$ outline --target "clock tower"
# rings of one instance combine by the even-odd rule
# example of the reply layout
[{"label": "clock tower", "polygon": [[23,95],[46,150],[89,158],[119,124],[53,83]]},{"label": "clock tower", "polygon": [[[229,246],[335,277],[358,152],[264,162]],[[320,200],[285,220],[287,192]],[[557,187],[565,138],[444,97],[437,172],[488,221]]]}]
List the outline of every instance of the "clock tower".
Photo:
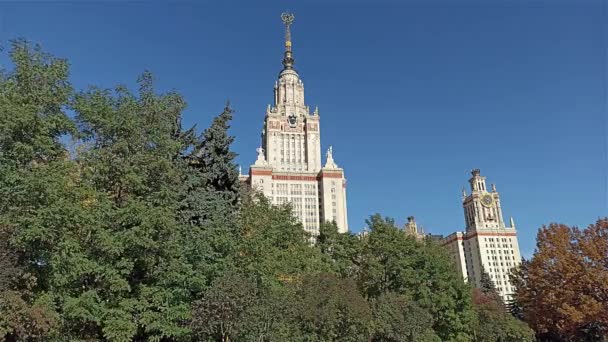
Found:
[{"label": "clock tower", "polygon": [[337,165],[333,158],[333,151],[330,146],[326,155],[326,164],[322,166],[320,138],[320,117],[318,107],[311,111],[305,101],[304,92],[304,84],[294,67],[295,61],[292,50],[291,27],[295,15],[288,13],[282,13],[281,18],[285,26],[285,39],[282,63],[283,67],[274,83],[272,104],[267,106],[261,137],[261,146],[257,149],[258,155],[256,162],[250,166],[249,176],[241,176],[243,180],[265,195],[275,204],[280,205],[290,203],[294,214],[303,225],[304,229],[314,235],[318,234],[321,222],[335,221],[340,232],[348,231],[346,196],[346,180],[344,176],[344,170]]},{"label": "clock tower", "polygon": [[479,228],[505,228],[500,202],[500,198],[495,186],[493,183],[489,192],[486,187],[486,177],[481,176],[479,168],[471,171],[472,177],[469,179],[471,194],[467,196],[466,191],[463,191],[463,204],[466,228],[467,232]]},{"label": "clock tower", "polygon": [[484,271],[490,276],[499,293],[505,301],[509,300],[514,290],[509,278],[509,271],[520,264],[521,258],[514,221],[510,218],[510,227],[506,226],[503,217],[500,197],[493,183],[489,191],[486,186],[486,177],[482,176],[479,169],[473,169],[469,180],[470,188],[470,195],[463,188],[462,199],[465,221],[465,231],[456,232],[444,238],[443,245],[451,252],[453,260],[461,272],[462,276],[476,287],[481,287],[481,277]]}]

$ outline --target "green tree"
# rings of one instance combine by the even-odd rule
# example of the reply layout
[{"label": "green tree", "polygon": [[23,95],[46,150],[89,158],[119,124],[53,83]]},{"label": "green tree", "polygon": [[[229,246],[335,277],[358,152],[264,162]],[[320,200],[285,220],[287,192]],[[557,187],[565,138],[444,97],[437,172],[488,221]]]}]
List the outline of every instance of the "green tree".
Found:
[{"label": "green tree", "polygon": [[289,206],[272,206],[264,195],[254,193],[252,197],[244,198],[239,221],[241,243],[239,249],[237,260],[237,267],[242,270],[260,280],[264,287],[296,282],[307,274],[330,270],[330,266],[317,248],[311,246],[309,234],[305,232],[301,224],[294,216]]},{"label": "green tree", "polygon": [[490,297],[496,302],[504,305],[502,298],[499,294],[494,282],[482,266],[480,284],[480,288],[481,292]]},{"label": "green tree", "polygon": [[[47,259],[31,258],[31,249],[22,249],[16,236],[25,236],[35,245],[43,246],[44,242],[36,239],[42,232],[37,220],[32,218],[31,213],[44,209],[54,190],[53,184],[44,184],[46,177],[39,178],[56,164],[63,165],[67,153],[60,140],[63,135],[74,132],[75,126],[64,110],[73,91],[68,79],[68,66],[66,61],[43,52],[39,46],[33,46],[23,39],[11,42],[10,57],[14,65],[14,70],[0,70],[0,195],[2,199],[0,203],[0,338],[20,340],[48,339],[54,332],[58,322],[52,301],[45,289],[40,286],[44,284],[44,272],[39,272]],[[23,234],[22,225],[28,228],[28,234]]]},{"label": "green tree", "polygon": [[232,119],[233,112],[228,101],[222,113],[215,117],[210,127],[205,130],[202,135],[198,138],[194,149],[189,158],[191,165],[200,172],[201,180],[201,187],[209,191],[221,193],[222,197],[232,205],[236,205],[239,200],[239,194],[240,182],[238,178],[237,165],[233,162],[237,154],[231,151],[230,147],[235,138],[228,135],[229,124]]},{"label": "green tree", "polygon": [[204,340],[225,342],[235,340],[235,337],[244,333],[243,326],[248,322],[244,318],[246,311],[258,301],[257,288],[255,282],[251,279],[242,275],[236,274],[227,274],[216,280],[211,288],[204,292],[202,299],[195,303],[192,321],[192,326],[197,338]]},{"label": "green tree", "polygon": [[470,334],[474,316],[468,287],[457,273],[445,250],[431,241],[419,242],[396,227],[393,220],[375,215],[368,220],[369,233],[362,241],[361,270],[359,276],[359,286],[368,298],[376,298],[387,292],[394,292],[409,297],[422,308],[429,311],[434,317],[433,329],[443,341],[461,341],[470,340]]},{"label": "green tree", "polygon": [[307,336],[307,341],[368,341],[371,318],[371,312],[368,304],[357,290],[355,282],[350,279],[341,279],[332,273],[319,273],[305,278],[298,291],[300,303],[300,309],[297,316],[300,323],[302,332]]},{"label": "green tree", "polygon": [[333,222],[326,222],[321,224],[320,229],[320,233],[317,239],[316,245],[320,250],[329,260],[332,265],[332,269],[337,273],[344,277],[354,277],[358,274],[360,267],[360,260],[362,244],[358,236],[350,233],[339,233],[337,225]]},{"label": "green tree", "polygon": [[[190,330],[182,324],[190,317],[190,301],[205,287],[206,278],[195,271],[191,259],[194,252],[184,246],[189,229],[176,218],[180,187],[183,182],[186,163],[182,155],[188,148],[179,123],[184,103],[180,96],[174,93],[158,95],[154,92],[151,74],[145,72],[139,80],[139,93],[135,96],[124,87],[118,87],[114,92],[95,88],[76,94],[71,104],[76,114],[79,144],[72,158],[65,158],[66,152],[56,152],[49,147],[48,157],[36,159],[36,163],[20,170],[2,190],[11,192],[11,203],[2,213],[1,222],[14,228],[14,243],[26,272],[33,276],[33,302],[48,295],[61,316],[60,339],[97,339],[124,340],[187,336]],[[38,141],[52,141],[42,145],[60,149],[59,136],[52,139],[36,139],[28,144],[35,146]],[[52,80],[52,75],[44,75],[33,79]]]},{"label": "green tree", "polygon": [[297,316],[299,309],[295,286],[271,286],[264,288],[258,288],[256,301],[249,307],[241,318],[241,329],[236,340],[241,341],[257,341],[261,342],[282,341],[305,341],[307,337],[302,331]]},{"label": "green tree", "polygon": [[68,64],[66,60],[54,57],[42,51],[41,47],[37,45],[33,46],[24,40],[14,40],[10,52],[10,57],[15,67],[13,71],[0,70],[0,178],[3,182],[10,181],[10,176],[16,169],[27,170],[39,164],[62,158],[66,152],[60,141],[61,136],[74,132],[75,126],[66,113],[65,109],[73,90],[68,78]]},{"label": "green tree", "polygon": [[190,227],[182,244],[193,258],[192,262],[198,273],[205,275],[207,283],[227,272],[231,272],[234,267],[234,258],[238,249],[239,233],[237,221],[237,211],[240,198],[240,187],[234,159],[237,155],[229,149],[234,138],[228,135],[229,123],[232,117],[232,110],[228,103],[223,112],[215,117],[210,127],[203,132],[199,137],[195,137],[192,129],[183,133],[183,137],[193,147],[185,158],[186,168],[183,182],[180,188],[178,216],[183,223]]},{"label": "green tree", "polygon": [[475,330],[474,337],[474,341],[501,342],[512,342],[529,341],[531,342],[535,340],[534,331],[528,327],[525,323],[515,318],[506,312],[502,301],[496,297],[493,293],[487,293],[480,289],[473,289],[473,302],[478,318],[474,326]]},{"label": "green tree", "polygon": [[395,342],[434,341],[442,341],[433,330],[433,326],[434,320],[432,314],[406,298],[405,296],[390,292],[388,292],[373,300],[373,328],[374,332],[372,341]]}]

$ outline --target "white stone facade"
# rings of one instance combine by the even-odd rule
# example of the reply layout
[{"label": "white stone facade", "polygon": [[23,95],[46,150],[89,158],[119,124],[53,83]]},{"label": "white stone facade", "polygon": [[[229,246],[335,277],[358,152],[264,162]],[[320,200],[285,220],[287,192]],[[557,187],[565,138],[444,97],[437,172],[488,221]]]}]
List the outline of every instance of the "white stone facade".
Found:
[{"label": "white stone facade", "polygon": [[450,252],[464,279],[479,287],[483,268],[493,281],[500,295],[505,301],[509,300],[514,289],[509,280],[509,271],[521,263],[521,258],[517,235],[513,219],[510,220],[510,227],[506,226],[503,219],[500,197],[494,184],[489,192],[486,188],[485,177],[480,175],[480,171],[477,169],[472,171],[472,177],[469,181],[471,188],[470,195],[463,189],[463,204],[466,227],[465,232],[456,232],[444,238],[443,244]]},{"label": "white stone facade", "polygon": [[320,137],[320,119],[318,108],[311,112],[305,102],[304,93],[304,85],[297,72],[293,68],[294,61],[291,50],[291,39],[288,24],[287,27],[285,47],[284,67],[274,85],[274,104],[267,107],[263,128],[261,146],[258,150],[258,157],[255,163],[250,167],[249,176],[244,178],[255,189],[261,192],[275,204],[291,203],[295,214],[307,231],[314,235],[318,235],[321,222],[335,221],[340,232],[348,232],[346,193],[346,181],[343,170],[334,162],[331,146],[327,152],[326,163],[322,168]]}]

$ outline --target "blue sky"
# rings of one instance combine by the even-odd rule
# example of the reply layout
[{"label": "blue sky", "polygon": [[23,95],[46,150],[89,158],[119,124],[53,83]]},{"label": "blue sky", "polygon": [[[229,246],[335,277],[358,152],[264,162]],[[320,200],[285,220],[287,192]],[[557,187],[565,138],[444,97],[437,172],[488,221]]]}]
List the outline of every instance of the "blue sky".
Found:
[{"label": "blue sky", "polygon": [[[293,36],[296,67],[305,83],[307,104],[320,107],[323,150],[333,144],[335,161],[344,168],[348,179],[349,222],[352,231],[359,231],[370,214],[378,212],[402,222],[412,214],[427,232],[447,234],[464,228],[460,189],[468,183],[471,168],[479,168],[500,191],[505,217],[514,216],[523,255],[531,256],[538,227],[555,221],[583,227],[608,213],[607,106],[607,76],[608,13],[605,1],[505,1],[359,1],[127,2],[109,1],[0,3],[0,43],[6,47],[10,38],[23,37],[41,44],[45,50],[70,60],[72,83],[79,89],[92,84],[108,87],[121,83],[131,86],[145,68],[155,73],[159,90],[178,90],[188,102],[184,123],[204,129],[229,97],[236,111],[231,133],[236,136],[234,148],[245,168],[255,160],[265,109],[272,100],[272,86],[281,68],[283,29],[278,15],[287,8],[296,13]],[[8,61],[4,52],[0,61],[5,68]]]}]

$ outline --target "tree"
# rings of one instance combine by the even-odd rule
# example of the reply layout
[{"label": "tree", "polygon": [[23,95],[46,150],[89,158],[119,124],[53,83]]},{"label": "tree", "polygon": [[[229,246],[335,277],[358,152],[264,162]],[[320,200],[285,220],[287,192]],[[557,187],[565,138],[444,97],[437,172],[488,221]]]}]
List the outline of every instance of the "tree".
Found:
[{"label": "tree", "polygon": [[66,151],[60,141],[61,137],[74,131],[75,126],[64,111],[73,90],[68,80],[68,66],[66,61],[44,53],[39,46],[33,46],[24,40],[12,41],[10,57],[14,65],[14,71],[0,70],[0,195],[3,199],[0,203],[0,339],[15,340],[27,340],[47,339],[54,333],[58,320],[51,298],[38,284],[44,281],[36,271],[38,259],[28,259],[15,237],[22,234],[21,224],[26,223],[30,233],[28,237],[32,241],[40,230],[36,222],[27,214],[43,208],[49,198],[47,190],[53,192],[53,184],[43,184],[46,179],[37,176],[45,173],[50,163],[64,164]]},{"label": "tree", "polygon": [[483,294],[491,298],[496,302],[502,304],[503,302],[496,288],[493,280],[491,279],[489,274],[485,270],[482,265],[480,284],[481,285],[480,289]]},{"label": "tree", "polygon": [[312,247],[310,243],[310,236],[294,216],[289,206],[274,206],[269,203],[268,199],[261,194],[255,194],[249,198],[244,198],[239,220],[240,236],[240,244],[236,264],[238,268],[260,280],[263,287],[272,286],[296,282],[307,274],[330,270],[330,266],[317,248]]},{"label": "tree", "polygon": [[196,335],[199,339],[226,342],[234,340],[236,336],[244,333],[243,329],[245,312],[258,301],[257,287],[253,280],[244,276],[236,274],[227,274],[216,280],[211,288],[204,293],[202,299],[198,301],[194,304],[194,310],[191,324]]},{"label": "tree", "polygon": [[470,332],[474,317],[474,312],[471,305],[469,289],[457,273],[446,252],[432,241],[418,242],[414,237],[406,235],[396,227],[393,220],[375,215],[368,220],[369,234],[362,239],[361,271],[358,276],[359,286],[367,298],[376,298],[387,292],[394,292],[406,296],[414,301],[422,308],[429,311],[435,317],[433,328],[436,334],[444,341],[459,341],[470,340]]},{"label": "tree", "polygon": [[436,341],[442,341],[433,330],[434,319],[431,313],[409,300],[404,296],[392,292],[388,292],[383,294],[372,302],[373,312],[373,336],[372,341],[393,342]]},{"label": "tree", "polygon": [[230,146],[234,140],[234,137],[228,135],[229,124],[232,119],[233,112],[228,101],[222,113],[215,117],[210,127],[206,129],[196,142],[195,147],[189,158],[192,166],[200,172],[201,180],[200,186],[205,189],[212,192],[219,192],[223,198],[233,205],[238,204],[240,183],[237,168],[234,161],[237,155],[231,151]]},{"label": "tree", "polygon": [[234,159],[237,155],[229,149],[234,139],[228,135],[229,123],[232,117],[232,110],[228,103],[223,112],[214,119],[211,126],[196,138],[193,128],[182,134],[188,145],[192,147],[184,159],[186,169],[184,175],[184,179],[179,191],[179,203],[178,216],[181,222],[189,227],[182,245],[191,251],[192,260],[197,272],[205,275],[207,284],[227,272],[232,272],[238,244],[237,210],[240,199],[240,187]]},{"label": "tree", "polygon": [[298,293],[300,303],[297,318],[300,323],[302,331],[305,335],[309,335],[308,340],[317,341],[368,341],[371,317],[371,311],[366,301],[357,290],[355,282],[350,279],[341,279],[332,273],[320,273],[305,278],[299,288]]},{"label": "tree", "polygon": [[308,337],[301,330],[300,323],[297,318],[299,310],[299,301],[296,294],[296,286],[286,285],[288,286],[272,286],[258,289],[256,301],[249,307],[241,318],[241,328],[238,336],[236,340],[241,341],[257,341],[261,342],[282,341],[304,341]]},{"label": "tree", "polygon": [[504,306],[500,298],[495,296],[495,294],[485,292],[481,289],[472,289],[473,304],[477,315],[477,319],[474,326],[474,340],[479,341],[496,342],[494,341],[507,342],[534,341],[534,331],[528,327],[525,323],[513,317],[504,310]]},{"label": "tree", "polygon": [[595,341],[605,340],[608,334],[608,218],[599,220],[583,231],[560,224],[551,224],[540,229],[537,238],[537,248],[533,257],[529,263],[525,263],[512,277],[516,288],[515,295],[516,302],[521,305],[524,319],[536,332],[539,337],[565,341],[573,339]]},{"label": "tree", "polygon": [[321,224],[320,229],[320,233],[317,239],[316,245],[325,256],[329,259],[334,271],[344,277],[355,277],[359,270],[360,264],[361,248],[362,244],[356,235],[349,233],[339,233],[337,225],[333,222],[326,222]]},{"label": "tree", "polygon": [[[69,158],[58,139],[62,131],[45,130],[51,137],[29,140],[26,150],[14,143],[10,148],[14,151],[43,151],[20,155],[21,165],[1,187],[3,194],[9,194],[10,204],[1,211],[0,224],[8,224],[14,232],[11,240],[18,251],[20,264],[33,280],[31,304],[39,302],[46,296],[61,316],[58,335],[60,340],[79,339],[107,339],[118,340],[172,338],[187,336],[190,330],[182,323],[190,317],[190,302],[206,286],[206,279],[192,263],[195,248],[184,243],[190,230],[176,218],[180,190],[186,170],[183,155],[188,148],[179,123],[184,103],[180,96],[174,93],[158,95],[154,92],[151,74],[145,72],[139,80],[139,93],[134,95],[124,87],[117,87],[115,91],[93,88],[75,95],[69,104],[76,114],[78,147]],[[43,94],[35,94],[45,86],[30,87],[24,99],[44,99]],[[60,86],[62,81],[53,81],[53,74],[27,77],[48,81]],[[63,108],[58,99],[38,108]],[[34,66],[35,73],[47,70],[35,65],[39,57],[25,64]],[[51,87],[48,93],[62,95],[61,100],[65,100],[64,93]],[[42,121],[53,117],[37,109]],[[25,163],[24,156],[30,156],[33,162]],[[64,121],[53,119],[51,127]],[[35,120],[27,124],[37,127]]]},{"label": "tree", "polygon": [[16,40],[11,43],[10,57],[15,66],[13,71],[0,70],[0,171],[1,179],[8,180],[1,176],[9,176],[8,171],[17,167],[24,169],[32,168],[38,163],[44,163],[64,156],[65,150],[60,141],[61,136],[74,132],[75,126],[64,110],[73,91],[72,87],[68,79],[68,65],[66,60],[54,57],[42,51],[41,47],[37,45],[33,46],[24,40]]},{"label": "tree", "polygon": [[11,235],[11,233],[6,225],[0,225],[0,292],[11,289],[15,278],[21,270],[18,264],[18,252],[13,249],[9,242]]}]

